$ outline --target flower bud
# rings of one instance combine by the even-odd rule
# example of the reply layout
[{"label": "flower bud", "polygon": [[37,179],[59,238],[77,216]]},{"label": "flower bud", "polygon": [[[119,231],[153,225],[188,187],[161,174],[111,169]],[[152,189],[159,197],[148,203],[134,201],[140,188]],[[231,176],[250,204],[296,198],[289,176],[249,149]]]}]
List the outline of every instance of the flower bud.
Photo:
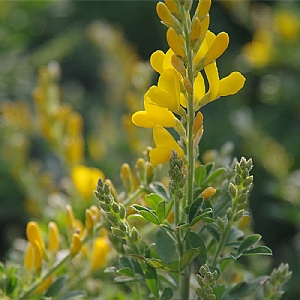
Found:
[{"label": "flower bud", "polygon": [[93,229],[94,223],[92,214],[90,210],[91,209],[86,209],[85,212],[85,227],[88,233],[88,234],[92,234],[93,233]]},{"label": "flower bud", "polygon": [[156,11],[159,17],[163,23],[164,24],[169,27],[169,26],[173,26],[174,23],[172,18],[171,13],[167,6],[162,2],[158,2],[156,6]]},{"label": "flower bud", "polygon": [[74,233],[72,237],[71,249],[71,253],[72,255],[76,255],[81,249],[82,244],[81,240],[79,236],[79,234],[75,233]]},{"label": "flower bud", "polygon": [[124,220],[126,217],[126,210],[123,204],[119,203],[119,215],[121,220]]},{"label": "flower bud", "polygon": [[49,222],[48,227],[49,239],[48,250],[53,253],[57,253],[60,247],[60,235],[58,227],[56,223],[54,222]]},{"label": "flower bud", "polygon": [[205,200],[209,199],[211,197],[216,193],[216,189],[212,188],[213,187],[209,187],[207,188],[202,192],[200,196],[202,196],[204,199]]},{"label": "flower bud", "polygon": [[66,206],[66,223],[67,231],[69,231],[69,232],[73,230],[73,223],[75,219],[72,207],[68,204]]},{"label": "flower bud", "polygon": [[180,57],[184,58],[185,56],[184,40],[179,36],[173,28],[169,28],[167,32],[167,40],[168,44],[175,54]]},{"label": "flower bud", "polygon": [[136,228],[134,226],[131,231],[131,238],[133,242],[137,242],[139,239],[139,234]]},{"label": "flower bud", "polygon": [[[131,193],[133,190],[133,181],[132,172],[130,167],[129,164],[125,163],[121,166],[121,170],[120,173],[122,182],[127,192],[127,193]],[[142,173],[143,175],[143,172]]]},{"label": "flower bud", "polygon": [[172,14],[176,16],[177,15],[179,14],[179,11],[175,1],[173,0],[165,0],[165,3]]},{"label": "flower bud", "polygon": [[42,250],[45,248],[45,243],[42,236],[39,226],[36,222],[31,221],[31,222],[28,223],[26,229],[26,233],[28,241],[33,245],[35,241],[36,242],[40,245],[40,246]]}]

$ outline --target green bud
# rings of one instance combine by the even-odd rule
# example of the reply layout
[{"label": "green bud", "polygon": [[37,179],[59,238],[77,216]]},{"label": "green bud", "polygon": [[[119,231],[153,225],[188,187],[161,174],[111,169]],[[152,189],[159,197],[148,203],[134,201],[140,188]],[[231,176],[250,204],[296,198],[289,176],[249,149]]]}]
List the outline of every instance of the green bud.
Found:
[{"label": "green bud", "polygon": [[110,186],[105,182],[103,188],[103,190],[104,194],[109,195],[111,194],[110,190]]},{"label": "green bud", "polygon": [[244,209],[242,209],[238,211],[235,215],[233,221],[235,222],[239,220],[243,217],[244,213]]},{"label": "green bud", "polygon": [[235,183],[238,187],[242,182],[242,180],[241,175],[237,174],[236,173],[235,179]]},{"label": "green bud", "polygon": [[127,228],[125,224],[121,222],[119,222],[119,226],[120,230],[125,231],[123,232],[127,232]]},{"label": "green bud", "polygon": [[104,202],[101,202],[100,200],[99,204],[100,208],[104,211],[106,212],[110,212],[110,206],[108,205]]},{"label": "green bud", "polygon": [[94,194],[99,201],[103,201],[104,199],[102,193],[99,193],[99,192],[95,190],[94,193]]},{"label": "green bud", "polygon": [[230,220],[232,217],[232,209],[230,206],[227,210],[226,215],[228,220]]},{"label": "green bud", "polygon": [[236,186],[232,183],[229,183],[228,190],[229,194],[232,199],[235,199],[237,195],[237,190]]},{"label": "green bud", "polygon": [[121,239],[125,238],[126,234],[125,236],[125,232],[116,227],[111,227],[111,228],[113,235],[117,237],[117,238],[121,238]]},{"label": "green bud", "polygon": [[111,195],[106,195],[105,193],[104,198],[104,202],[109,205],[111,205],[113,203],[113,199]]},{"label": "green bud", "polygon": [[119,213],[120,210],[119,207],[118,203],[114,202],[112,204],[112,209],[115,213]]},{"label": "green bud", "polygon": [[225,225],[223,220],[219,217],[217,219],[217,223],[221,230],[224,230],[225,229]]},{"label": "green bud", "polygon": [[106,212],[106,216],[109,221],[113,224],[118,224],[118,220],[116,216],[113,214],[109,212]]},{"label": "green bud", "polygon": [[250,171],[253,167],[253,162],[251,157],[246,163],[246,168]]},{"label": "green bud", "polygon": [[238,201],[241,205],[242,204],[246,202],[247,200],[247,194],[246,193],[242,193],[239,198]]},{"label": "green bud", "polygon": [[253,175],[249,176],[245,179],[244,184],[244,186],[248,191],[251,186],[253,182],[253,176],[251,176]]},{"label": "green bud", "polygon": [[123,204],[119,203],[119,215],[122,220],[124,220],[126,217],[126,210]]},{"label": "green bud", "polygon": [[133,242],[137,242],[139,239],[139,234],[136,228],[134,226],[131,231],[131,238]]}]

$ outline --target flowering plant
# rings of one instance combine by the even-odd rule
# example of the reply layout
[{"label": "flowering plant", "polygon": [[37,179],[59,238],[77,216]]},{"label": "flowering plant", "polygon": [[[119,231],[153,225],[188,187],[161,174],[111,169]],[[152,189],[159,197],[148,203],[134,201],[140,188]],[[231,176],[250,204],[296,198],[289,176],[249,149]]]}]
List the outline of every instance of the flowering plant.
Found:
[{"label": "flowering plant", "polygon": [[[291,276],[287,265],[282,264],[268,276],[256,276],[255,270],[247,270],[244,262],[257,255],[267,256],[272,254],[271,250],[261,242],[261,235],[250,232],[249,223],[248,198],[254,178],[250,173],[253,166],[252,160],[243,158],[238,161],[228,157],[222,163],[199,156],[199,146],[203,133],[203,120],[202,107],[222,97],[235,94],[244,86],[245,78],[240,72],[234,72],[220,79],[216,61],[228,47],[229,39],[227,32],[215,34],[209,30],[211,0],[200,0],[193,13],[193,2],[188,0],[167,0],[156,5],[157,13],[163,24],[168,27],[166,37],[170,49],[165,53],[160,50],[153,53],[150,59],[151,67],[159,73],[158,84],[150,87],[144,96],[144,110],[135,112],[132,116],[132,122],[138,126],[153,129],[154,148],[148,148],[144,157],[137,160],[135,174],[127,163],[121,166],[121,177],[126,193],[118,193],[110,180],[105,180],[102,172],[79,166],[72,172],[78,191],[88,198],[89,192],[77,172],[87,172],[91,178],[96,174],[99,178],[94,194],[99,201],[99,207],[93,205],[85,209],[85,223],[75,218],[72,206],[67,205],[64,228],[59,229],[55,222],[49,222],[47,243],[43,238],[38,223],[29,222],[26,231],[28,243],[24,259],[25,278],[16,283],[16,269],[3,266],[1,272],[8,275],[10,288],[1,288],[7,298],[28,299],[76,299],[88,297],[85,291],[71,290],[100,270],[103,281],[122,285],[123,299],[128,295],[129,299],[240,299],[246,297],[261,299],[279,299],[283,293],[282,286]],[[84,257],[88,257],[90,263],[85,274],[76,278],[76,272],[83,269]],[[168,163],[168,178],[165,179],[162,165]],[[66,249],[60,250],[61,236],[65,238]],[[68,283],[68,290],[63,288]]]}]

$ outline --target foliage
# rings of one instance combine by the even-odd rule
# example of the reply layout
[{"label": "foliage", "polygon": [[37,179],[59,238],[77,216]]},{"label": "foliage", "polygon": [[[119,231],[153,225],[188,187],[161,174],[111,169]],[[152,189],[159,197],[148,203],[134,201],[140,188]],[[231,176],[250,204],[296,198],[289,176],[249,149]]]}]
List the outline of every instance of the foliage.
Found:
[{"label": "foliage", "polygon": [[[224,63],[220,57],[228,47],[229,37],[224,31],[215,36],[209,29],[210,1],[202,0],[196,5],[189,1],[168,0],[157,4],[157,13],[163,24],[167,26],[166,39],[170,49],[165,52],[157,50],[150,56],[150,65],[159,74],[158,83],[149,88],[153,72],[146,63],[141,62],[131,46],[124,39],[120,31],[102,22],[88,24],[85,32],[77,26],[71,26],[40,47],[23,56],[21,66],[15,63],[12,71],[15,82],[9,82],[7,74],[0,74],[6,88],[1,90],[2,95],[13,100],[16,86],[29,95],[34,83],[33,69],[53,59],[61,61],[63,68],[62,78],[59,65],[53,61],[39,69],[31,104],[25,101],[2,101],[1,106],[1,162],[7,183],[11,182],[26,198],[24,204],[25,212],[19,204],[12,211],[10,200],[1,201],[1,220],[15,218],[22,222],[31,219],[26,228],[27,241],[11,238],[13,246],[8,253],[7,263],[1,265],[1,297],[11,299],[130,299],[242,299],[279,299],[283,294],[282,286],[292,275],[287,264],[282,264],[267,277],[270,261],[266,258],[273,253],[261,240],[262,236],[253,232],[250,222],[252,215],[247,201],[252,187],[252,159],[233,159],[231,143],[227,143],[218,151],[200,151],[206,137],[203,133],[203,120],[216,105],[224,105],[224,112],[231,106],[214,102],[220,97],[236,94],[244,85],[245,77],[239,72],[233,72],[224,77]],[[239,21],[239,26],[254,30],[253,40],[245,45],[237,59],[239,69],[244,71],[251,86],[253,76],[261,81],[261,97],[263,105],[281,108],[278,98],[279,90],[270,89],[278,78],[284,78],[279,70],[282,66],[297,70],[293,52],[287,60],[283,54],[289,49],[297,49],[297,20],[278,5],[263,11],[265,22],[254,22],[258,28],[248,28],[250,11],[259,16],[256,6],[245,1],[234,6],[228,2],[220,4]],[[247,146],[242,152],[255,157],[259,171],[263,169],[273,178],[271,183],[261,185],[263,191],[288,203],[284,208],[289,216],[297,207],[297,170],[291,173],[293,159],[279,142],[254,119],[261,117],[254,105],[253,116],[239,104],[240,109],[231,109],[233,127]],[[63,93],[59,81],[73,68],[64,61],[68,55],[76,55],[77,48],[95,61],[95,49],[99,49],[103,62],[101,87],[106,87],[105,91],[97,89],[102,99],[102,109],[87,99],[91,107],[83,105],[84,87],[78,82],[68,83]],[[27,34],[28,41],[12,38],[18,35],[17,27],[12,27],[9,47],[32,45],[34,49],[34,36]],[[264,221],[273,216],[278,218],[282,205],[257,209],[253,214],[261,214]],[[229,131],[224,121],[215,117],[216,125],[205,124],[208,138],[215,125],[223,128],[218,132]],[[31,12],[51,9],[49,2],[39,5],[21,4]],[[136,125],[153,129],[154,148],[147,147],[151,141],[145,130],[134,127],[132,122]],[[4,60],[17,62],[21,57],[18,52],[6,51]],[[24,87],[20,83],[20,71],[27,73]],[[285,217],[286,221],[297,225],[298,217]],[[129,161],[121,166],[120,179],[115,177],[119,165],[125,160]],[[12,3],[2,17],[4,21],[14,7]],[[254,207],[262,196],[254,190]],[[83,41],[95,47],[82,49]],[[259,182],[265,180],[258,172],[255,176]],[[144,111],[139,103],[144,94]],[[97,202],[92,192],[96,185]],[[142,158],[133,159],[143,151]],[[274,27],[266,26],[267,22],[274,23]],[[125,191],[119,192],[121,182]],[[117,188],[113,184],[108,178],[112,178]]]}]

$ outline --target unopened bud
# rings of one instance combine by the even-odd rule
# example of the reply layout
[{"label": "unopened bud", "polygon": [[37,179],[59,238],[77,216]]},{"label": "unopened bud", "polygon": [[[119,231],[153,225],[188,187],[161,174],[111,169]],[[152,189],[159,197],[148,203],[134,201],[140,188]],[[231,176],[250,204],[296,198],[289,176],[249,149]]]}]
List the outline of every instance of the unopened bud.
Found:
[{"label": "unopened bud", "polygon": [[139,234],[136,228],[134,226],[131,231],[131,238],[133,242],[137,242],[139,239]]},{"label": "unopened bud", "polygon": [[200,196],[202,196],[204,199],[205,200],[209,199],[211,197],[216,193],[216,189],[213,188],[213,187],[209,187],[207,188],[202,192]]},{"label": "unopened bud", "polygon": [[72,255],[76,255],[81,249],[82,244],[81,240],[79,236],[80,235],[76,233],[74,234],[73,234],[72,238],[71,249],[71,253]]}]

